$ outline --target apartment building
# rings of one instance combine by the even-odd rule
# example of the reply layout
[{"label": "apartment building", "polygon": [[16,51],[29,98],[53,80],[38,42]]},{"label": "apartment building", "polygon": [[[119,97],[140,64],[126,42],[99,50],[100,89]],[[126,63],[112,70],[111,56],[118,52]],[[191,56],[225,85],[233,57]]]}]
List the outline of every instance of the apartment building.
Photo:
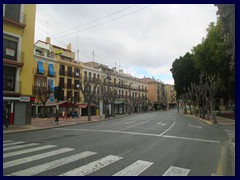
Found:
[{"label": "apartment building", "polygon": [[166,84],[165,86],[167,101],[168,108],[172,108],[176,107],[177,103],[176,98],[176,92],[174,86],[175,85]]},{"label": "apartment building", "polygon": [[35,23],[36,5],[32,4],[3,4],[3,97],[4,105],[8,112],[8,116],[7,123],[16,125],[31,124],[31,105],[34,98],[32,95],[32,88],[33,80],[28,77],[33,77],[33,56],[34,46],[33,48],[34,41]]},{"label": "apartment building", "polygon": [[[55,45],[51,44],[51,40],[48,36],[45,42],[40,40],[35,43],[34,66],[34,81],[33,92],[36,92],[35,95],[36,96],[34,109],[33,107],[34,114],[52,114],[56,112],[56,106],[58,105],[66,111],[69,111],[69,108],[74,111],[77,109],[77,103],[80,103],[81,98],[80,89],[80,83],[82,79],[81,71],[82,67],[82,63],[74,60],[75,58],[75,53],[71,49],[71,44],[68,44],[66,49]],[[47,111],[48,112],[44,113],[43,103],[40,101],[38,90],[46,91],[42,93],[48,94],[47,89],[51,90],[49,97],[46,97],[46,107],[48,107]],[[60,86],[62,95],[60,99],[58,99],[59,103],[54,97],[54,87],[57,87]],[[40,106],[40,108],[37,107]]]},{"label": "apartment building", "polygon": [[152,110],[159,110],[165,108],[167,105],[167,95],[165,87],[165,84],[163,82],[156,80],[153,78],[144,78],[144,80],[147,84],[148,88],[148,98],[151,111]]},{"label": "apartment building", "polygon": [[98,62],[90,62],[83,63],[83,80],[91,80],[91,89],[96,85],[96,89],[98,96],[94,101],[91,106],[93,113],[98,115],[109,114],[109,115],[120,114],[136,112],[145,111],[147,110],[147,84],[140,79],[132,77],[130,74],[125,74],[122,69],[117,71],[115,67],[110,69],[107,65],[96,63]]}]

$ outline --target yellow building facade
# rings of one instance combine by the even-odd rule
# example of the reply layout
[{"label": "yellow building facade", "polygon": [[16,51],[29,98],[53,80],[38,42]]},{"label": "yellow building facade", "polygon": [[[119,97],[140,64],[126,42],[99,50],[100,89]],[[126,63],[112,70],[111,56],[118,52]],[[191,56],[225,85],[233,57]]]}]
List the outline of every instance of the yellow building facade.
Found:
[{"label": "yellow building facade", "polygon": [[6,108],[8,116],[7,123],[19,125],[31,123],[31,101],[33,101],[32,92],[32,78],[28,78],[33,76],[33,59],[35,23],[36,5],[32,4],[3,4],[3,95],[4,107]]},{"label": "yellow building facade", "polygon": [[[55,45],[51,44],[51,40],[48,36],[45,42],[39,40],[35,43],[34,48],[34,75],[33,80],[34,82],[33,91],[36,98],[33,110],[33,114],[38,116],[42,114],[54,114],[56,111],[56,105],[59,104],[65,111],[68,111],[69,107],[73,105],[81,102],[82,97],[80,91],[80,83],[82,80],[82,63],[74,60],[75,58],[75,52],[71,51],[71,44],[68,44],[66,49]],[[43,109],[39,110],[38,106],[42,106],[43,104],[39,96],[40,96],[38,92],[42,90],[47,95],[47,89],[51,90],[50,96],[46,98],[46,106],[49,107],[47,112],[43,112]],[[60,86],[61,90],[62,98],[58,99],[58,103],[56,98],[54,98],[54,88]],[[75,106],[70,109],[75,110]]]}]

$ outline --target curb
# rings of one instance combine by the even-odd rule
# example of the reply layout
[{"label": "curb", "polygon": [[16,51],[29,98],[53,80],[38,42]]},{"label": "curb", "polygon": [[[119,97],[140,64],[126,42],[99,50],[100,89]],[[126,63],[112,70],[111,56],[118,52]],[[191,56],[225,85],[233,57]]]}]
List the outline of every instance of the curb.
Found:
[{"label": "curb", "polygon": [[200,121],[208,125],[213,125],[213,122],[209,121],[210,120],[205,120],[198,117],[186,114],[180,114],[186,116],[193,119]]},{"label": "curb", "polygon": [[16,133],[27,132],[40,130],[49,129],[57,128],[62,127],[71,126],[90,123],[95,123],[97,122],[110,120],[122,118],[130,115],[122,115],[124,116],[119,116],[102,119],[100,117],[98,120],[94,120],[81,122],[68,124],[61,125],[59,124],[55,124],[55,126],[47,127],[42,127],[32,126],[32,128],[28,129],[23,129],[15,130],[3,131],[3,134],[11,134]]}]

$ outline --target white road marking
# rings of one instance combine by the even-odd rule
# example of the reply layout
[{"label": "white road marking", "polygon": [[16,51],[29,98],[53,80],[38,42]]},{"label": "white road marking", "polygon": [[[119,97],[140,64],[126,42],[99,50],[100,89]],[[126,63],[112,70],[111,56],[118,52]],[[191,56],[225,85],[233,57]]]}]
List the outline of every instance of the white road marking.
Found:
[{"label": "white road marking", "polygon": [[195,126],[190,124],[192,123],[189,123],[189,127],[197,128],[202,129],[202,127],[200,126]]},{"label": "white road marking", "polygon": [[39,145],[39,143],[28,143],[30,144],[19,145],[8,147],[3,148],[3,151],[11,150],[15,149],[28,147],[33,146]]},{"label": "white road marking", "polygon": [[11,140],[7,140],[3,141],[3,143],[5,143],[14,142]]},{"label": "white road marking", "polygon": [[59,130],[70,131],[68,130],[75,131],[73,130],[77,131],[81,131],[92,132],[96,132],[111,133],[115,133],[126,134],[137,135],[150,136],[154,136],[159,137],[159,135],[158,134],[144,133],[131,132],[123,131],[106,130],[102,130],[86,129],[69,129],[63,128],[59,128],[54,130]]},{"label": "white road marking", "polygon": [[123,124],[129,124],[134,123],[134,121],[132,122],[126,122]]},{"label": "white road marking", "polygon": [[195,141],[206,142],[211,143],[215,143],[219,144],[221,142],[219,141],[211,140],[203,139],[193,138],[183,137],[177,136],[165,135],[162,137],[170,138],[179,139],[188,140]]},{"label": "white road marking", "polygon": [[187,176],[189,174],[190,170],[190,169],[181,168],[172,166],[162,175],[165,176]]},{"label": "white road marking", "polygon": [[138,176],[140,174],[152,165],[154,163],[150,162],[144,161],[139,160],[137,161],[124,169],[113,175],[114,176]]},{"label": "white road marking", "polygon": [[3,147],[15,145],[22,144],[26,142],[19,141],[20,142],[18,142],[5,143],[4,142]]},{"label": "white road marking", "polygon": [[32,156],[19,159],[6,162],[3,163],[3,167],[4,169],[7,168],[14,166],[15,166],[26,163],[37,160],[52,156],[56,155],[70,151],[75,150],[73,149],[68,148],[64,148],[62,149],[56,150],[40,154]]},{"label": "white road marking", "polygon": [[174,125],[176,121],[176,120],[175,118],[173,123],[169,128],[159,135],[160,136],[162,136],[171,129]]},{"label": "white road marking", "polygon": [[89,174],[100,169],[113,163],[121,159],[122,159],[122,157],[111,155],[110,155],[103,158],[92,162],[82,166],[69,171],[59,175],[62,176],[84,176]]},{"label": "white road marking", "polygon": [[[73,131],[71,130],[80,131],[88,131],[99,132],[116,133],[125,134],[138,135],[145,136],[160,137],[171,138],[187,140],[196,141],[212,143],[220,143],[220,141],[210,140],[205,139],[201,139],[185,137],[176,136],[166,135],[159,134],[143,133],[132,132],[120,131],[105,130],[101,130],[85,129],[68,129],[60,128],[62,129],[58,128],[60,129],[54,129],[57,130],[65,130],[69,131],[69,130]],[[171,127],[168,128],[168,129],[169,130]],[[174,125],[173,123],[172,127]]]},{"label": "white road marking", "polygon": [[54,147],[57,147],[53,145],[44,145],[46,146],[42,146],[28,149],[17,151],[4,154],[3,153],[3,158],[11,157],[14,156],[28,153],[37,151],[46,149]]},{"label": "white road marking", "polygon": [[36,166],[23,170],[10,174],[10,176],[30,176],[38,174],[45,171],[53,169],[78,160],[91,156],[96,154],[98,153],[94,152],[87,151],[77,154],[73,155],[60,159],[43,164]]},{"label": "white road marking", "polygon": [[167,123],[162,123],[162,121],[161,121],[157,123],[158,125],[165,126],[166,124]]},{"label": "white road marking", "polygon": [[141,125],[146,123],[150,121],[148,120],[149,121],[145,121],[134,125],[123,128],[117,129],[117,131],[124,130],[122,129],[127,129]]}]

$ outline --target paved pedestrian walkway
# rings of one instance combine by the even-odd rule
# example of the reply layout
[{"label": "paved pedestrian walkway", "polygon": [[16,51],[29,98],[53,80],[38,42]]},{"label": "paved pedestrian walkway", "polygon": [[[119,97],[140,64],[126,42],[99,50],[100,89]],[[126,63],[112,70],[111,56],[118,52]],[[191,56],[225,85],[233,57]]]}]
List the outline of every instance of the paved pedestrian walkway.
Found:
[{"label": "paved pedestrian walkway", "polygon": [[[9,133],[13,133],[20,132],[37,130],[42,129],[54,128],[63,126],[78,125],[76,124],[90,123],[99,121],[103,120],[103,118],[98,116],[91,116],[91,121],[88,121],[88,117],[86,116],[82,116],[78,118],[59,118],[59,120],[58,125],[55,121],[55,117],[49,118],[32,118],[31,125],[9,125],[8,129],[4,127],[3,132],[5,134]],[[122,117],[122,115],[121,115],[114,117],[117,118]],[[112,119],[113,117],[109,118]],[[107,119],[109,119],[108,117]]]}]

